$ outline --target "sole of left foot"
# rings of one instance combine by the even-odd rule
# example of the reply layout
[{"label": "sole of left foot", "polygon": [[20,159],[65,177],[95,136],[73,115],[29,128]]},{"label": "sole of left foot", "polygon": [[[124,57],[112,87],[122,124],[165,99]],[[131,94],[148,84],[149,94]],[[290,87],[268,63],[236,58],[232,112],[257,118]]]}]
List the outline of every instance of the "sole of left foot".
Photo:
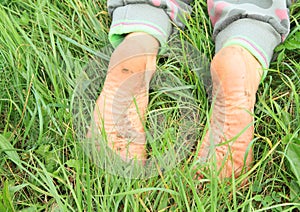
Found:
[{"label": "sole of left foot", "polygon": [[[148,102],[148,89],[151,78],[155,71],[156,67],[156,56],[159,45],[155,38],[145,33],[137,33],[129,34],[113,53],[111,57],[107,74],[102,91],[96,102],[93,114],[93,118],[95,122],[96,129],[90,129],[87,135],[88,138],[91,138],[93,133],[106,134],[107,146],[111,149],[126,162],[132,161],[134,159],[138,162],[145,163],[146,157],[146,147],[145,149],[146,139],[143,122]],[[101,146],[96,144],[97,148]],[[104,142],[102,141],[94,141],[97,142]]]},{"label": "sole of left foot", "polygon": [[[243,171],[248,170],[253,160],[252,151],[250,144],[253,138],[254,130],[254,118],[253,116],[256,93],[262,76],[262,68],[259,62],[245,49],[239,46],[228,46],[220,50],[213,59],[211,65],[211,72],[213,84],[213,101],[212,112],[210,120],[210,124],[199,150],[198,158],[203,161],[213,160],[215,157],[216,167],[220,178],[225,178],[238,177]],[[202,176],[199,170],[198,175]]]}]

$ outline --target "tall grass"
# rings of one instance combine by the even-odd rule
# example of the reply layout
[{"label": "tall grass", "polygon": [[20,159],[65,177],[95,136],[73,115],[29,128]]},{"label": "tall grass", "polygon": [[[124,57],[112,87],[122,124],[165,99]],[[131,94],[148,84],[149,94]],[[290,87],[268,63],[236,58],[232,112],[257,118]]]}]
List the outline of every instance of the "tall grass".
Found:
[{"label": "tall grass", "polygon": [[[300,210],[300,175],[299,171],[300,159],[300,126],[300,62],[299,3],[294,4],[291,10],[291,33],[285,42],[276,49],[277,59],[272,62],[266,78],[261,84],[257,95],[254,148],[255,162],[249,173],[249,183],[243,186],[239,183],[247,176],[236,179],[231,179],[229,184],[220,183],[213,173],[208,173],[203,180],[194,180],[196,159],[190,154],[176,166],[166,172],[160,172],[150,179],[130,179],[110,174],[99,168],[84,152],[73,123],[72,100],[78,79],[91,60],[100,60],[107,61],[110,55],[103,49],[109,45],[107,37],[110,21],[104,1],[72,0],[59,1],[37,0],[17,0],[11,1],[1,0],[0,5],[0,168],[0,211],[170,211],[295,211]],[[193,105],[199,112],[196,138],[200,140],[205,126],[209,109],[209,103],[201,76],[196,72],[191,71],[184,61],[170,58],[162,58],[157,70],[172,74],[182,85],[187,87],[194,99]],[[194,2],[194,11],[185,31],[181,33],[181,39],[189,41],[208,61],[212,58],[214,47],[211,37],[212,28],[207,17],[205,0]],[[160,108],[176,107],[172,97],[154,89],[150,92],[152,100],[149,107],[155,112]],[[171,118],[172,112],[167,116]]]}]

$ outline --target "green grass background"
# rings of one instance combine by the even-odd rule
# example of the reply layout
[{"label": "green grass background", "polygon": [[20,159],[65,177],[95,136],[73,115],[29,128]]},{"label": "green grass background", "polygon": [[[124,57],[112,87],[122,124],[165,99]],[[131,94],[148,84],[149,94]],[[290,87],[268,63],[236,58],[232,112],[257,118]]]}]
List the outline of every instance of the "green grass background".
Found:
[{"label": "green grass background", "polygon": [[[300,98],[300,9],[300,3],[294,4],[291,9],[291,32],[285,43],[276,48],[277,59],[272,62],[266,78],[261,84],[257,95],[255,133],[253,144],[255,151],[255,161],[253,169],[246,175],[236,180],[231,178],[230,183],[220,183],[213,173],[209,174],[201,181],[193,179],[195,172],[193,165],[194,158],[190,157],[168,172],[152,178],[139,180],[128,179],[108,174],[90,161],[83,151],[73,126],[72,113],[72,98],[77,79],[90,60],[99,56],[99,51],[108,44],[107,34],[109,29],[110,19],[104,1],[72,0],[57,1],[43,0],[0,0],[0,211],[300,211],[300,205]],[[215,46],[211,39],[212,27],[208,19],[205,1],[199,0],[194,5],[192,17],[182,35],[182,40],[187,40],[205,56],[211,60]],[[186,85],[190,85],[199,110],[203,116],[199,124],[202,131],[206,123],[209,106],[204,89],[196,74],[188,70],[184,71],[177,65],[167,62],[159,65],[161,70],[170,71]],[[249,174],[249,182],[241,187],[240,182]],[[167,102],[161,96],[154,105],[159,101],[167,106]]]}]

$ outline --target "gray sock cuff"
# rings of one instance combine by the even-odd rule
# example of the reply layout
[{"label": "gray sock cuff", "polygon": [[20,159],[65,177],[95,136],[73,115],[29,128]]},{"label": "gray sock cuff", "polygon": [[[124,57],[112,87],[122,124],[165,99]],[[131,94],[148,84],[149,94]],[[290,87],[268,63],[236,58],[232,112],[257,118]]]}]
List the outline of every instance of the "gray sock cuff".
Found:
[{"label": "gray sock cuff", "polygon": [[113,17],[111,26],[109,34],[109,39],[114,47],[118,46],[123,40],[126,34],[133,32],[144,32],[149,34],[156,38],[160,42],[161,47],[165,45],[169,37],[172,32],[172,26],[169,17],[163,9],[159,8],[146,4],[130,4],[120,7],[116,8],[113,12]]},{"label": "gray sock cuff", "polygon": [[269,24],[261,21],[245,18],[247,19],[240,19],[233,22],[220,32],[217,35],[215,39],[216,47],[216,53],[222,48],[226,46],[233,45],[239,45],[243,47],[256,57],[261,64],[264,68],[268,68],[272,57],[273,56],[273,52],[276,46],[281,43],[281,37],[279,33]]}]

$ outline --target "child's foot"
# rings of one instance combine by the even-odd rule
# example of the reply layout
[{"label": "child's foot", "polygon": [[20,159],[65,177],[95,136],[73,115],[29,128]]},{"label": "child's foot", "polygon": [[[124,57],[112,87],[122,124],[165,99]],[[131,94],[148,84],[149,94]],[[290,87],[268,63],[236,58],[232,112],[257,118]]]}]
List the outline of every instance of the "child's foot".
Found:
[{"label": "child's foot", "polygon": [[[94,120],[100,133],[105,133],[107,138],[107,145],[113,150],[125,161],[129,161],[133,159],[144,162],[146,159],[146,151],[145,149],[146,139],[143,122],[148,102],[148,89],[151,78],[156,68],[156,56],[158,51],[159,45],[156,39],[145,33],[138,32],[127,35],[123,42],[119,45],[113,53],[110,62],[105,82],[101,93],[96,102],[94,113]],[[89,131],[87,137],[91,137],[91,133],[96,129]]]},{"label": "child's foot", "polygon": [[216,54],[211,64],[211,71],[213,83],[213,107],[209,130],[207,131],[200,149],[198,157],[205,160],[213,155],[211,150],[215,151],[216,155],[217,168],[220,172],[219,177],[224,178],[231,177],[233,172],[235,177],[239,176],[244,168],[249,166],[252,161],[252,152],[249,145],[253,138],[254,129],[253,124],[254,120],[253,115],[256,92],[261,79],[262,71],[260,63],[246,50],[239,46],[230,46],[222,49]]}]

